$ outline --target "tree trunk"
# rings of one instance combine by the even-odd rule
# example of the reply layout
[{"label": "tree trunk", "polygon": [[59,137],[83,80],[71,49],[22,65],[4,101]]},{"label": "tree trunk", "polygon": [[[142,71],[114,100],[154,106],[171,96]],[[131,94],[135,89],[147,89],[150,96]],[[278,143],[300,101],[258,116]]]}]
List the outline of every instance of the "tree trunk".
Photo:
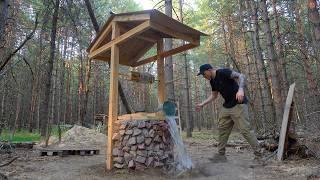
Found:
[{"label": "tree trunk", "polygon": [[[283,48],[280,31],[279,24],[279,16],[277,10],[277,0],[272,0],[272,6],[275,18],[275,30],[276,40],[275,44],[277,52],[277,56],[279,60],[280,65],[279,63],[278,70],[279,70],[278,74],[280,74],[281,80],[281,97],[286,97],[287,91],[289,89],[289,85],[287,77],[287,70],[286,65]],[[282,104],[284,104],[284,99],[282,99]]]},{"label": "tree trunk", "polygon": [[261,0],[261,3],[260,3],[262,11],[261,13],[263,21],[264,21],[264,29],[266,37],[266,41],[267,51],[270,61],[270,70],[272,85],[272,92],[274,103],[276,115],[277,118],[276,121],[277,124],[280,125],[282,117],[283,110],[283,106],[280,89],[280,83],[278,75],[278,71],[279,72],[277,68],[279,63],[278,60],[274,47],[272,34],[269,17],[268,14],[268,10],[266,2],[266,0]]},{"label": "tree trunk", "polygon": [[250,11],[252,24],[253,24],[253,35],[254,53],[256,61],[258,66],[257,71],[257,75],[261,77],[259,77],[259,81],[260,88],[262,91],[262,96],[261,100],[263,104],[263,109],[267,109],[267,105],[268,106],[270,107],[271,115],[265,123],[266,127],[265,128],[266,133],[273,133],[276,129],[276,118],[275,107],[272,99],[270,83],[269,85],[268,80],[267,70],[263,59],[262,50],[260,43],[259,29],[258,18],[257,6],[255,1],[251,0],[249,0],[248,3],[248,10]]},{"label": "tree trunk", "polygon": [[[64,39],[63,44],[63,53],[62,58],[60,64],[61,68],[60,75],[60,86],[59,93],[58,108],[59,108],[57,117],[58,121],[58,125],[62,124],[61,123],[61,115],[64,109],[62,103],[63,105],[62,100],[64,96],[65,76],[65,70],[67,54],[68,40],[69,39]],[[66,29],[64,33],[65,37],[68,37],[68,29]]]},{"label": "tree trunk", "polygon": [[[1,0],[0,3],[0,48],[3,48],[5,44],[5,34],[6,36],[5,30],[6,22],[8,15],[9,0]],[[1,60],[0,62],[1,64]]]},{"label": "tree trunk", "polygon": [[18,125],[18,122],[20,118],[21,108],[22,94],[21,94],[19,86],[18,87],[17,91],[18,91],[16,107],[15,120],[13,124],[12,129],[11,139],[12,141],[15,134],[16,130],[16,129]]},{"label": "tree trunk", "polygon": [[42,120],[41,127],[41,136],[44,140],[47,134],[47,127],[49,115],[49,109],[50,93],[52,76],[54,57],[55,59],[55,47],[56,33],[58,16],[59,6],[60,0],[56,0],[55,3],[54,11],[52,19],[51,39],[50,46],[50,56],[48,61],[47,72],[45,79],[44,99],[42,101],[43,110],[42,115],[41,122]]},{"label": "tree trunk", "polygon": [[6,129],[5,124],[6,124],[5,121],[5,107],[7,92],[7,87],[4,87],[4,91],[2,92],[3,94],[1,100],[1,104],[0,119],[0,137],[1,135],[2,131],[5,127]]},{"label": "tree trunk", "polygon": [[311,90],[312,96],[317,95],[317,86],[313,76],[312,71],[310,65],[310,61],[308,53],[308,50],[306,46],[304,35],[305,34],[303,24],[300,15],[300,7],[298,3],[296,1],[294,11],[296,19],[298,35],[298,38],[303,58],[303,65],[305,73],[305,76],[307,79],[309,89]]},{"label": "tree trunk", "polygon": [[[175,100],[174,86],[173,77],[173,67],[172,56],[169,56],[165,58],[165,81],[169,81],[171,83],[166,83],[166,94],[167,100],[172,101],[174,102]],[[165,14],[170,17],[172,17],[172,0],[165,0]],[[165,39],[164,44],[164,50],[167,51],[172,49],[172,39],[168,38],[170,39]]]},{"label": "tree trunk", "polygon": [[308,17],[310,22],[312,23],[313,27],[313,35],[315,38],[316,43],[319,47],[320,45],[320,23],[319,8],[317,4],[317,0],[308,0],[308,10],[309,12]]},{"label": "tree trunk", "polygon": [[316,56],[317,60],[318,76],[320,75],[320,22],[319,9],[319,5],[318,5],[316,0],[308,0],[308,18],[312,25],[312,31],[313,46],[314,52]]},{"label": "tree trunk", "polygon": [[[192,131],[191,127],[192,121],[191,106],[190,91],[189,86],[188,69],[189,63],[188,65],[187,55],[185,51],[182,55],[182,56],[184,63],[184,70],[185,88],[184,86],[185,92],[185,96],[184,96],[186,99],[186,116],[187,134],[187,138],[192,137]],[[185,0],[179,0],[180,12],[180,18],[182,24],[183,22],[183,1]],[[184,43],[186,42],[182,41],[182,45],[186,44]],[[201,129],[200,125],[198,125],[198,129]]]},{"label": "tree trunk", "polygon": [[[244,7],[243,2],[242,0],[238,0],[239,6],[239,16],[241,24],[242,38],[243,43],[244,41],[244,51],[247,64],[248,70],[247,69],[249,75],[250,81],[250,85],[251,89],[257,90],[253,87],[257,87],[258,91],[258,97],[260,97],[260,99],[256,98],[257,99],[259,99],[255,102],[258,102],[262,110],[261,111],[262,117],[261,119],[257,119],[256,116],[257,112],[255,110],[253,113],[255,118],[253,120],[256,124],[256,128],[259,130],[261,130],[261,124],[262,124],[267,121],[266,112],[265,106],[262,100],[261,100],[263,96],[262,95],[262,88],[261,90],[260,86],[255,86],[256,82],[262,82],[260,80],[259,74],[255,73],[253,74],[251,70],[251,66],[253,70],[254,68],[256,63],[251,61],[253,60],[249,57],[248,43],[247,42],[246,35],[245,30],[246,32],[246,28],[244,23],[245,19],[243,15],[244,13]],[[253,98],[252,97],[252,101],[256,100]],[[253,82],[254,79],[255,81],[255,82]],[[257,79],[259,80],[257,81],[256,81]]]},{"label": "tree trunk", "polygon": [[66,99],[64,115],[64,124],[69,123],[70,123],[70,114],[71,110],[70,97],[70,84],[71,72],[70,63],[68,62],[67,61],[65,66],[67,70],[67,75],[66,84],[65,89],[66,87]]},{"label": "tree trunk", "polygon": [[[90,17],[92,23],[96,32],[96,34],[98,34],[100,29],[94,14],[91,4],[89,0],[84,0]],[[118,87],[119,95],[124,106],[128,114],[132,113],[132,111],[126,98],[121,84],[119,80],[118,85]],[[109,67],[110,65],[110,61],[108,61]],[[89,74],[88,77],[90,77]],[[87,101],[86,99],[85,101]]]}]

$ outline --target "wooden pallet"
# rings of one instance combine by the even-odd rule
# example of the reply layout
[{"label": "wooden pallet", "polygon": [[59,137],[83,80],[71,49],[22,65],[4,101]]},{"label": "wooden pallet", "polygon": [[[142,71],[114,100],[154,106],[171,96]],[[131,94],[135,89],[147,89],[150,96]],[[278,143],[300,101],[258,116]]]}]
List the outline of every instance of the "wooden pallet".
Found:
[{"label": "wooden pallet", "polygon": [[99,150],[86,150],[88,149],[82,150],[77,150],[73,149],[63,150],[46,149],[44,150],[40,150],[40,156],[64,156],[73,155],[88,156],[97,155],[99,154]]}]

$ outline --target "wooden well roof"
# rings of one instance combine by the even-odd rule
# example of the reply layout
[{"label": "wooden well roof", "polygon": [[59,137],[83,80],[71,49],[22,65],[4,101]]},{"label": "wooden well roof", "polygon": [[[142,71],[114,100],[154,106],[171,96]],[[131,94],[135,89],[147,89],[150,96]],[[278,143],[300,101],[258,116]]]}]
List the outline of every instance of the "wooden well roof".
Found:
[{"label": "wooden well roof", "polygon": [[[119,61],[120,64],[134,67],[157,60],[157,54],[146,59],[141,60],[140,58],[158,42],[165,38],[171,38],[180,39],[189,42],[184,45],[168,51],[163,52],[160,54],[163,58],[177,53],[199,46],[200,42],[200,36],[205,36],[205,34],[175,20],[156,10],[146,10],[144,11],[132,12],[128,13],[114,14],[110,17],[87,49],[90,59],[95,59],[105,61],[109,61],[111,57],[111,46],[115,44],[119,47],[120,54]],[[120,29],[120,36],[116,38],[112,39],[113,24],[115,24],[115,22]]]}]

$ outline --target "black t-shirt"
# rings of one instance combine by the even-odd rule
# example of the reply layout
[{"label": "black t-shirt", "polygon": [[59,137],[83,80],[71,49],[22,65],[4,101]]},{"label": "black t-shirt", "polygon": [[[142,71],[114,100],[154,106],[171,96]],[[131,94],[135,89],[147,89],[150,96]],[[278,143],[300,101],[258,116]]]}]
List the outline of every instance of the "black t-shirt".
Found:
[{"label": "black t-shirt", "polygon": [[236,93],[238,92],[239,86],[236,80],[232,79],[231,76],[232,71],[230,69],[224,68],[225,69],[220,69],[216,70],[216,74],[215,78],[210,80],[211,88],[212,86],[212,91],[217,91],[221,94],[225,101],[223,105],[226,108],[231,108],[238,104],[247,104],[248,101],[245,95],[242,103],[239,103],[236,99]]}]

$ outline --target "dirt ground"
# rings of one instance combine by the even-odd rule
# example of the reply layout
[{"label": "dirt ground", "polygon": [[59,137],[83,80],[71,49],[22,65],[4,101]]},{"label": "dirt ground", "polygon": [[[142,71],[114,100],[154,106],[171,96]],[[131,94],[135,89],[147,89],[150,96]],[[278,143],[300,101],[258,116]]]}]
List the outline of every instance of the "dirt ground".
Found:
[{"label": "dirt ground", "polygon": [[[0,173],[4,174],[10,179],[15,179],[32,180],[36,179],[43,180],[80,180],[121,179],[145,180],[180,179],[217,179],[221,180],[244,179],[317,179],[320,175],[320,160],[310,159],[288,160],[281,163],[271,159],[264,165],[258,164],[253,161],[252,153],[250,149],[229,147],[227,150],[227,154],[228,161],[224,163],[213,163],[207,159],[212,156],[216,149],[212,144],[213,141],[196,139],[191,139],[184,140],[186,147],[192,158],[195,168],[190,172],[186,173],[178,177],[167,176],[161,169],[148,169],[142,172],[123,170],[113,170],[109,172],[105,172],[104,155],[104,151],[99,155],[91,156],[43,157],[37,156],[40,154],[35,150],[16,150],[15,155],[19,155],[18,159],[8,166],[0,168]],[[8,158],[4,155],[0,155],[1,160],[0,165]]]}]

